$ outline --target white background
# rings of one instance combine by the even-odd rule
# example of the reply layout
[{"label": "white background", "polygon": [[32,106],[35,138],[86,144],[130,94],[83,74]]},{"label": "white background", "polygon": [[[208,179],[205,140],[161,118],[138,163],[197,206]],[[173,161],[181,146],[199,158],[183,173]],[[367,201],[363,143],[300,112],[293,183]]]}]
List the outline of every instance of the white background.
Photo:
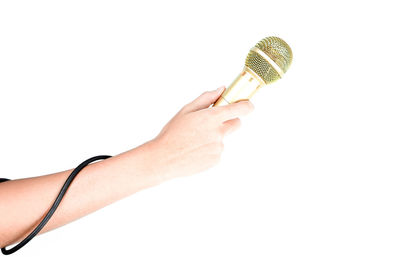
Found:
[{"label": "white background", "polygon": [[395,1],[81,1],[0,1],[0,154],[1,158],[0,177],[16,178],[36,176],[72,168],[85,159],[98,154],[115,154],[132,148],[154,137],[168,120],[186,103],[205,91],[230,83],[241,69],[249,49],[263,37],[274,35],[281,37],[292,47],[294,58],[291,68],[282,80],[260,91],[252,100],[257,109],[244,119],[240,130],[226,138],[223,158],[218,166],[198,175],[171,181],[136,194],[71,224],[36,238],[15,256],[179,256],[400,256],[400,250],[400,143],[399,38],[398,25],[400,21]]}]

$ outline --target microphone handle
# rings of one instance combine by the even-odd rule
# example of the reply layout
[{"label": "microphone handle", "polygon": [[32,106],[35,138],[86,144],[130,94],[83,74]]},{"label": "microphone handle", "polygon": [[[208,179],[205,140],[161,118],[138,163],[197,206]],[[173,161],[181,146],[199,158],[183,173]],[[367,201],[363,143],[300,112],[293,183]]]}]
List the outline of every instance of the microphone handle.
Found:
[{"label": "microphone handle", "polygon": [[218,106],[224,106],[236,102],[243,100],[248,100],[256,93],[258,89],[265,85],[265,82],[256,74],[252,70],[245,66],[243,70],[236,78],[232,83],[224,92],[218,100],[214,103],[213,107]]}]

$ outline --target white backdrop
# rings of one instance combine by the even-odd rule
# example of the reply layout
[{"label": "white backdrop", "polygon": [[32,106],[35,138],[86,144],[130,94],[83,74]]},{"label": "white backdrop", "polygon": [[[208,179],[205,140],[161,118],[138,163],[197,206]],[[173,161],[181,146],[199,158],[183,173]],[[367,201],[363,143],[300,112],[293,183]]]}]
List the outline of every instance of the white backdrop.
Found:
[{"label": "white backdrop", "polygon": [[398,61],[400,57],[398,25],[400,21],[395,1],[158,1],[0,1],[0,133],[1,177],[16,178],[36,176],[72,168],[85,159],[98,154],[116,154],[134,147],[154,137],[168,120],[186,103],[204,91],[230,84],[242,67],[249,49],[263,37],[274,35],[281,37],[292,47],[294,57],[292,65],[284,79],[260,91],[252,100],[256,108],[253,113],[243,119],[242,129],[226,138],[224,154],[219,165],[201,174],[168,182],[157,187],[145,190],[66,226],[36,238],[15,256],[77,256],[95,255],[114,256],[360,256],[400,256],[400,250],[400,175],[400,142]]}]

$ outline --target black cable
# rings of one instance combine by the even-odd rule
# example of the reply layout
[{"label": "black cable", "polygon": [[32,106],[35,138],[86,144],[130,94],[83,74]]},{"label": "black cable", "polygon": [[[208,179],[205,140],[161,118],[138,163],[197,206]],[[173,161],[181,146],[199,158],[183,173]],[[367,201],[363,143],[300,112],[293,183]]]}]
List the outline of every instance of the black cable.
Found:
[{"label": "black cable", "polygon": [[[56,199],[50,209],[42,220],[39,224],[28,236],[15,246],[11,249],[1,248],[2,254],[7,255],[12,254],[20,249],[36,236],[42,229],[50,219],[56,210],[64,196],[67,190],[71,184],[74,179],[81,170],[91,163],[98,160],[102,160],[112,157],[107,155],[100,155],[88,159],[75,168],[69,176],[62,187]],[[0,179],[0,182],[8,181],[8,179]]]},{"label": "black cable", "polygon": [[0,178],[0,183],[3,182],[9,181],[9,179],[4,178]]}]

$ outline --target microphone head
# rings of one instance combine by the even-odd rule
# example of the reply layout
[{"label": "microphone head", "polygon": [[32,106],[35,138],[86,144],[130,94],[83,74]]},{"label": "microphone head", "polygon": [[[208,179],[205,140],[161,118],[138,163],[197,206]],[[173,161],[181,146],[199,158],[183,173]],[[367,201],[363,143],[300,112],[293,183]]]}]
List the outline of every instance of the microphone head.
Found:
[{"label": "microphone head", "polygon": [[266,37],[260,41],[252,48],[248,54],[246,59],[245,66],[255,72],[265,83],[265,84],[269,84],[281,78],[288,69],[292,61],[292,51],[288,44],[283,40],[277,37]]}]

